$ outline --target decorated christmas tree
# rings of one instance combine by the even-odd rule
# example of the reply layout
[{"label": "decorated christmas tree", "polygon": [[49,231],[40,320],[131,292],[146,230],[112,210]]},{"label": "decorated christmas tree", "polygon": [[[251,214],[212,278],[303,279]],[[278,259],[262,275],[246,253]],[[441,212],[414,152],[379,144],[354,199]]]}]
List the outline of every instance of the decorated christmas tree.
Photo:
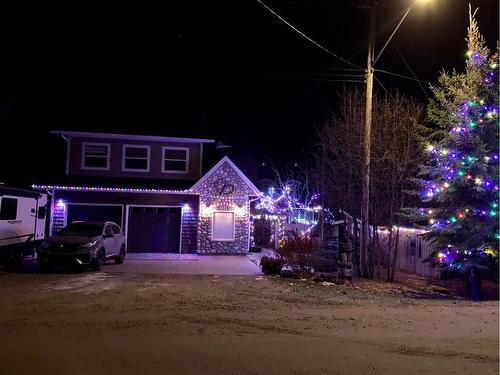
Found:
[{"label": "decorated christmas tree", "polygon": [[422,195],[426,208],[420,208],[420,217],[427,220],[430,230],[425,236],[432,241],[434,251],[428,259],[445,270],[459,271],[468,275],[473,299],[481,299],[480,276],[496,267],[500,237],[498,221],[499,173],[498,147],[499,143],[498,48],[495,54],[491,53],[479,31],[474,13],[470,12],[470,23],[467,40],[468,48],[465,73],[443,73],[440,77],[438,86],[432,88],[434,96],[428,107],[428,118],[440,128],[436,133],[437,142],[426,146],[430,157],[429,163],[424,167],[423,174],[427,178],[423,182],[424,189]]}]

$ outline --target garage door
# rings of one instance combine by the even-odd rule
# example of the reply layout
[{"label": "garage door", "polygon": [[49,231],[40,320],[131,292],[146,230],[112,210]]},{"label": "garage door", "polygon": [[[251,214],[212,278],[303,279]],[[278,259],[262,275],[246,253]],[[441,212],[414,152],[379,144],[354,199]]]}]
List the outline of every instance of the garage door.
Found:
[{"label": "garage door", "polygon": [[129,208],[127,231],[127,252],[143,252],[166,253],[170,252],[179,253],[181,221],[181,208],[159,207],[140,207],[134,206]]},{"label": "garage door", "polygon": [[122,227],[122,219],[123,205],[99,205],[77,204],[72,203],[68,204],[67,221],[68,224],[74,221],[111,221],[116,223]]}]

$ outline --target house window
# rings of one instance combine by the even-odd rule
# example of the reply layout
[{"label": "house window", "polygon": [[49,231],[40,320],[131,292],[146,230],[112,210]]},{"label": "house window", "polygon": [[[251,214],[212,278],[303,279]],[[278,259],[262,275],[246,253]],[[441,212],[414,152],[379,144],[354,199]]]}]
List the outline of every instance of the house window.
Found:
[{"label": "house window", "polygon": [[217,212],[213,212],[212,223],[212,234],[211,239],[214,241],[234,241],[235,223],[235,219],[234,212],[220,212],[215,211]]},{"label": "house window", "polygon": [[17,206],[18,200],[13,198],[3,198],[1,199],[0,208],[0,220],[15,220],[17,216]]},{"label": "house window", "polygon": [[122,171],[143,172],[149,172],[150,168],[150,146],[146,145],[123,145],[122,158]]},{"label": "house window", "polygon": [[110,152],[110,144],[100,143],[82,143],[82,169],[107,170],[109,170]]},{"label": "house window", "polygon": [[170,147],[164,146],[163,148],[162,173],[188,173],[189,148],[183,147]]}]

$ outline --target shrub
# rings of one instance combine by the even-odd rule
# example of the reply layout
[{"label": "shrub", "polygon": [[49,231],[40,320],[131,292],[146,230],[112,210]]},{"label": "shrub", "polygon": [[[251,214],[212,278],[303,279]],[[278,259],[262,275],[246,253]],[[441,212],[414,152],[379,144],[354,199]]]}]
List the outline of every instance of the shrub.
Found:
[{"label": "shrub", "polygon": [[314,254],[312,258],[312,262],[315,272],[333,272],[337,271],[337,265],[335,259],[328,257],[323,254]]},{"label": "shrub", "polygon": [[299,236],[298,234],[294,234],[293,237],[286,241],[284,245],[276,251],[284,260],[286,265],[296,272],[302,277],[309,277],[314,267],[314,257],[317,252],[316,247],[315,247],[311,238]]},{"label": "shrub", "polygon": [[252,246],[249,248],[249,252],[256,253],[261,253],[262,248],[259,246]]},{"label": "shrub", "polygon": [[284,262],[281,258],[276,258],[267,256],[263,256],[260,261],[260,266],[263,273],[268,275],[272,275],[279,274],[283,268]]}]

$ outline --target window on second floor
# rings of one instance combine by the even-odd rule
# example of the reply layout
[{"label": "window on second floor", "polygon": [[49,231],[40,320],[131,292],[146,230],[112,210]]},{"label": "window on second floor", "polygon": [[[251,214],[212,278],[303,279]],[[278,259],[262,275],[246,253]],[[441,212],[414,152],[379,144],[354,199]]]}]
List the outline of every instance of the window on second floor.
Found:
[{"label": "window on second floor", "polygon": [[127,145],[123,145],[122,158],[122,171],[143,172],[150,172],[150,153],[151,147],[147,145],[129,145],[125,144]]},{"label": "window on second floor", "polygon": [[162,150],[162,173],[188,173],[189,153],[189,149],[186,147],[174,147],[164,146]]},{"label": "window on second floor", "polygon": [[82,145],[82,159],[81,168],[84,169],[105,170],[109,170],[110,162],[110,151],[111,145],[104,143],[88,143],[84,142]]}]

